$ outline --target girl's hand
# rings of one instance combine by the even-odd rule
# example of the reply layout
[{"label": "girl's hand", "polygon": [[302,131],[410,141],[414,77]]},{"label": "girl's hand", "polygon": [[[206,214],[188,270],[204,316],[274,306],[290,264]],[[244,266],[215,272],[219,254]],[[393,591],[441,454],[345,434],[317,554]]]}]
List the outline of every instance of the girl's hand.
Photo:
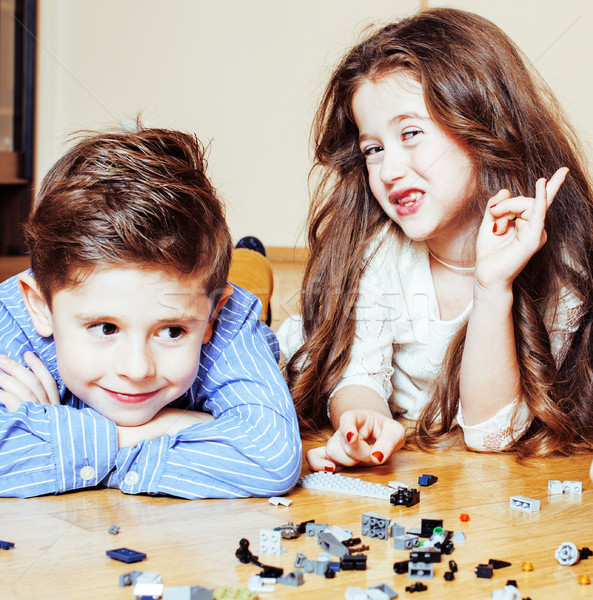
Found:
[{"label": "girl's hand", "polygon": [[353,466],[359,463],[366,463],[370,465],[378,465],[384,463],[391,455],[395,451],[402,447],[405,441],[405,431],[403,426],[392,418],[371,410],[350,410],[344,412],[340,418],[339,427],[324,447],[315,448],[308,451],[307,456],[307,461],[312,470],[317,471],[323,470],[333,472],[338,465],[347,466]]},{"label": "girl's hand", "polygon": [[531,258],[544,244],[547,238],[545,227],[545,219],[547,211],[568,173],[568,169],[564,167],[558,170],[547,183],[543,178],[536,182],[535,198],[523,197],[511,197],[508,190],[500,190],[489,202],[478,235],[476,249],[476,282],[485,288],[497,285],[509,286]]},{"label": "girl's hand", "polygon": [[11,412],[17,411],[21,404],[28,401],[36,402],[42,404],[60,404],[60,398],[55,380],[44,364],[33,352],[28,351],[22,356],[29,368],[24,366],[5,355],[0,355],[0,402]]}]

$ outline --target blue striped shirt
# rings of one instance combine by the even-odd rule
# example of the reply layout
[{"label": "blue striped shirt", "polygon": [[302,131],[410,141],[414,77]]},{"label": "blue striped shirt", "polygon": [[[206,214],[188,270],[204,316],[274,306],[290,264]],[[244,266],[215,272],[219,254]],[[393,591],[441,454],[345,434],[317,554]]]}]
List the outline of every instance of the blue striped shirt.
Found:
[{"label": "blue striped shirt", "polygon": [[14,277],[0,285],[0,351],[24,365],[23,353],[30,350],[40,357],[57,382],[62,405],[44,405],[26,401],[13,413],[0,404],[0,497],[28,497],[101,485],[120,488],[125,493],[167,494],[185,498],[234,498],[250,496],[270,496],[284,493],[294,486],[300,473],[302,449],[294,406],[277,363],[278,347],[274,334],[258,318],[261,305],[256,297],[237,287],[218,315],[211,340],[202,347],[200,364],[196,379],[187,393],[168,406],[211,413],[214,421],[195,424],[173,435],[144,441],[134,447],[119,448],[116,424],[89,407],[65,388],[58,371],[53,337],[43,338],[36,333]]}]

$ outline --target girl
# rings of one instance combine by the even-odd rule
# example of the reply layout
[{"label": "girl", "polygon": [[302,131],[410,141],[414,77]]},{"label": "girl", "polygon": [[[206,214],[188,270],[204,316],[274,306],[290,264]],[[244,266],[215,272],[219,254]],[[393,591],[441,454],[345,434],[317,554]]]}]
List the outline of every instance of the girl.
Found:
[{"label": "girl", "polygon": [[453,9],[432,9],[383,28],[349,51],[331,78],[314,123],[315,165],[322,170],[309,217],[310,254],[301,295],[302,327],[289,323],[280,330],[281,345],[288,353],[287,376],[304,431],[314,431],[331,422],[336,431],[324,447],[312,450],[307,457],[312,469],[333,471],[337,465],[381,464],[406,441],[404,428],[393,418],[401,415],[416,420],[416,440],[426,450],[462,431],[466,445],[477,450],[513,450],[520,456],[567,454],[593,440],[592,297],[593,210],[591,191],[577,142],[549,89],[528,69],[519,50],[500,29],[483,17]]}]

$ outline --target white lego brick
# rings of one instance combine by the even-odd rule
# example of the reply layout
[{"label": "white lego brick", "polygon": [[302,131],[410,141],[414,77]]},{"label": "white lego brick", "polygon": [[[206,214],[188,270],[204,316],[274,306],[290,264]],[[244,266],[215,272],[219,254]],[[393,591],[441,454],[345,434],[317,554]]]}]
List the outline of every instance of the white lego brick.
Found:
[{"label": "white lego brick", "polygon": [[333,473],[319,472],[315,472],[299,479],[299,483],[302,487],[339,493],[350,495],[354,495],[389,500],[394,491],[390,487],[366,481],[356,478]]},{"label": "white lego brick", "polygon": [[510,507],[519,509],[528,512],[534,512],[540,510],[540,502],[539,500],[526,497],[522,496],[512,496],[510,499]]},{"label": "white lego brick", "polygon": [[562,482],[562,491],[565,493],[571,493],[582,494],[582,481],[572,481],[566,480]]},{"label": "white lego brick", "polygon": [[563,485],[561,481],[559,480],[548,480],[548,493],[553,494],[562,494],[563,492]]},{"label": "white lego brick", "polygon": [[260,553],[267,554],[280,555],[287,550],[281,546],[281,540],[282,540],[280,531],[278,531],[267,529],[262,529],[260,532]]},{"label": "white lego brick", "polygon": [[292,504],[292,500],[282,497],[269,497],[268,502],[276,506],[281,505],[288,507]]}]

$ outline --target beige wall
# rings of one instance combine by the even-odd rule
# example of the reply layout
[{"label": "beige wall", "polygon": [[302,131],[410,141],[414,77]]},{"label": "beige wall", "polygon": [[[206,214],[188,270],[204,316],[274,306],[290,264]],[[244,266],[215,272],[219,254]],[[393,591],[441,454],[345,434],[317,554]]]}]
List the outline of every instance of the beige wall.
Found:
[{"label": "beige wall", "polygon": [[308,136],[316,100],[334,62],[352,44],[365,26],[415,12],[419,4],[414,0],[264,0],[39,0],[39,59],[36,175],[39,180],[64,149],[66,137],[71,131],[127,121],[141,110],[149,125],[194,130],[203,141],[211,141],[210,172],[227,203],[229,221],[234,238],[254,233],[270,246],[303,245],[302,231],[308,205],[307,174],[310,166]]},{"label": "beige wall", "polygon": [[[248,234],[258,235],[268,246],[304,245],[302,232],[308,204],[306,179],[310,164],[308,133],[316,102],[333,65],[369,24],[380,23],[411,13],[423,5],[452,5],[436,1],[402,0],[298,0],[39,0],[39,48],[36,174],[38,181],[64,149],[69,132],[128,121],[141,111],[147,124],[195,131],[203,141],[210,141],[210,174],[227,202],[229,223],[235,239]],[[500,25],[518,42],[560,96],[578,128],[591,140],[593,133],[593,117],[589,108],[593,78],[589,64],[592,54],[592,11],[589,0],[548,1],[544,0],[468,0],[454,5],[484,14]]]}]

